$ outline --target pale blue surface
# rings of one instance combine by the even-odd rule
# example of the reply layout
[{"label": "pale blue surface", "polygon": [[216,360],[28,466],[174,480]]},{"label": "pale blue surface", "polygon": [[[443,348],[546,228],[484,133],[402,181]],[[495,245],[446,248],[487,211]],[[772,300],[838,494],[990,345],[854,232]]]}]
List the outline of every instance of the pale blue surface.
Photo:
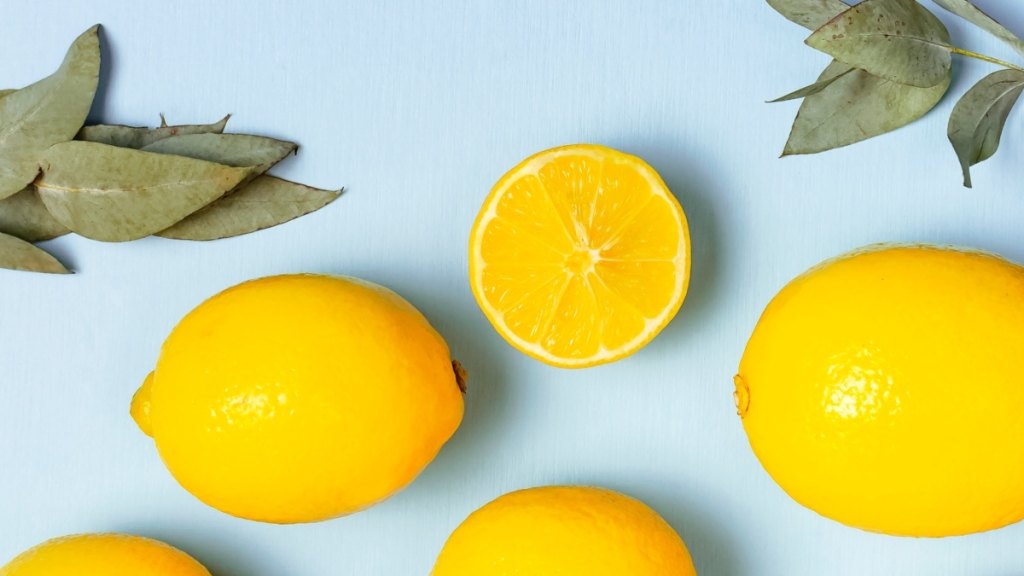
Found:
[{"label": "pale blue surface", "polygon": [[[818,157],[777,160],[798,104],[762,104],[813,79],[828,59],[800,45],[805,32],[774,14],[761,0],[457,2],[450,1],[180,2],[3,0],[0,86],[22,86],[50,72],[77,33],[101,21],[111,58],[97,118],[114,123],[154,123],[163,111],[171,122],[207,122],[233,112],[230,129],[295,139],[303,150],[277,173],[316,185],[350,189],[336,205],[292,224],[238,239],[200,245],[155,239],[114,246],[68,237],[46,245],[80,272],[72,278],[0,272],[0,562],[47,537],[82,531],[131,531],[165,539],[207,563],[217,576],[426,575],[444,539],[467,513],[506,490],[547,483],[596,483],[629,492],[656,507],[685,536],[703,576],[1015,575],[1024,572],[1024,524],[972,537],[936,541],[888,538],[846,528],[797,506],[769,479],[750,452],[731,401],[731,378],[747,336],[765,303],[789,278],[822,259],[879,240],[969,244],[1024,261],[1024,203],[1021,116],[1013,117],[998,157],[975,170],[975,191],[965,191],[944,131],[953,96],[922,122],[890,136]],[[204,506],[177,486],[127,414],[129,400],[175,321],[204,298],[243,279],[295,270],[354,274],[391,286],[426,312],[471,373],[467,420],[439,458],[411,488],[368,512],[323,524],[280,527],[235,520]],[[642,155],[660,170],[690,216],[695,252],[691,292],[677,320],[643,352],[615,365],[575,372],[554,370],[524,357],[504,343],[479,312],[468,290],[465,242],[484,193],[505,170],[536,150],[577,141],[599,142]],[[1007,48],[942,14],[962,44],[1010,58]],[[1014,0],[978,1],[1012,28],[1024,31],[1024,12]],[[991,67],[958,60],[952,94],[958,95]]]}]

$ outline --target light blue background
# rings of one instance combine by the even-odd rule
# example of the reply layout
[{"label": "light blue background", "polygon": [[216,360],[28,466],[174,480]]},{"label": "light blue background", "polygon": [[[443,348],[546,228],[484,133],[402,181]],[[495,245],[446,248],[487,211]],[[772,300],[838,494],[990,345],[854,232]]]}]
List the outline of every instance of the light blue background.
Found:
[{"label": "light blue background", "polygon": [[[944,130],[954,99],[991,67],[958,59],[951,94],[923,121],[886,137],[816,157],[777,159],[798,104],[767,105],[763,102],[813,80],[829,59],[800,45],[805,32],[773,13],[762,0],[522,1],[114,1],[69,2],[3,0],[0,85],[21,86],[50,73],[78,32],[102,22],[109,60],[95,118],[118,123],[155,123],[162,111],[172,123],[207,122],[234,113],[229,129],[295,139],[303,148],[276,173],[323,187],[347,186],[347,195],[326,210],[279,228],[212,244],[153,239],[112,246],[69,236],[46,245],[80,273],[69,278],[0,271],[0,562],[48,537],[84,531],[130,531],[168,540],[204,561],[217,576],[426,575],[446,536],[470,511],[507,490],[548,483],[595,483],[629,492],[657,508],[686,539],[703,576],[837,575],[1006,576],[1024,573],[1024,524],[976,536],[942,540],[897,539],[844,528],[796,505],[767,476],[752,455],[731,402],[731,378],[747,337],[765,303],[787,280],[822,259],[874,241],[924,241],[972,245],[1024,261],[1024,140],[1020,114],[1011,118],[1002,151],[975,171],[975,190],[965,190]],[[467,417],[456,436],[414,486],[365,513],[321,524],[283,527],[240,521],[207,508],[178,487],[128,416],[128,402],[176,320],[205,298],[245,278],[294,271],[349,273],[391,286],[425,311],[471,374]],[[571,142],[599,142],[644,156],[660,171],[690,216],[694,248],[692,290],[677,319],[648,348],[617,365],[561,372],[514,352],[491,328],[472,300],[466,274],[466,236],[485,193],[504,171],[534,151]],[[999,56],[1013,57],[1005,47],[942,13],[959,43]],[[1024,10],[1013,0],[978,1],[1012,27],[1024,31]]]}]

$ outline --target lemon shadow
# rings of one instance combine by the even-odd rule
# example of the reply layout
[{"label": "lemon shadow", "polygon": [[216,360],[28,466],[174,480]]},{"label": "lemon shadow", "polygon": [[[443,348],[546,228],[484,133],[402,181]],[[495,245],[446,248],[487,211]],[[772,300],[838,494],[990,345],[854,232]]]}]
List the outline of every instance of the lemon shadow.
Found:
[{"label": "lemon shadow", "polygon": [[95,124],[101,122],[105,115],[108,100],[107,95],[111,78],[111,70],[114,66],[115,59],[113,55],[114,51],[111,44],[110,35],[106,33],[106,27],[101,25],[98,32],[99,38],[101,63],[97,88],[90,111],[87,116],[86,125]]},{"label": "lemon shadow", "polygon": [[230,532],[211,527],[207,528],[194,525],[160,526],[140,522],[126,524],[115,528],[115,532],[141,536],[163,542],[180,550],[193,558],[208,569],[212,576],[286,576],[290,573],[284,564],[269,557],[256,547],[248,546],[243,549],[237,545],[229,542],[226,535]]},{"label": "lemon shadow", "polygon": [[691,261],[690,280],[686,297],[676,317],[648,346],[652,350],[667,347],[699,345],[702,328],[714,320],[719,313],[716,305],[723,291],[718,284],[721,270],[720,251],[720,228],[716,210],[725,210],[712,204],[714,198],[722,198],[723,194],[717,194],[716,186],[692,158],[672,142],[660,143],[656,140],[635,142],[611,142],[612,146],[642,158],[655,168],[682,206],[687,218],[691,243]]},{"label": "lemon shadow", "polygon": [[[387,499],[382,505],[399,505],[403,502],[430,501],[449,497],[455,486],[479,477],[481,469],[496,460],[494,448],[499,442],[501,435],[515,425],[517,402],[511,394],[515,387],[509,384],[509,358],[499,354],[505,344],[478,308],[469,288],[468,269],[464,262],[446,262],[444,269],[411,274],[406,271],[396,271],[379,262],[357,260],[349,262],[343,267],[325,269],[322,273],[355,276],[385,286],[397,293],[416,307],[447,342],[452,358],[460,363],[468,375],[464,397],[465,411],[461,424],[436,457],[412,483]],[[439,287],[435,276],[446,273],[458,276],[458,281]]]},{"label": "lemon shadow", "polygon": [[698,576],[741,576],[754,573],[742,565],[737,553],[737,545],[724,531],[715,517],[709,511],[715,506],[699,505],[694,494],[687,500],[680,496],[680,490],[672,487],[671,481],[664,479],[656,483],[650,478],[622,481],[592,482],[585,480],[564,483],[570,485],[581,485],[601,487],[617,491],[642,501],[657,512],[684,540],[693,560]]},{"label": "lemon shadow", "polygon": [[400,498],[437,498],[451,493],[455,484],[477,476],[486,462],[495,460],[494,449],[502,433],[515,424],[513,409],[512,387],[507,380],[508,368],[498,351],[505,343],[493,330],[470,294],[466,278],[463,290],[448,293],[424,288],[430,283],[400,282],[391,286],[420,309],[447,342],[453,359],[458,360],[468,374],[463,422],[435,459],[412,484],[403,490]]}]

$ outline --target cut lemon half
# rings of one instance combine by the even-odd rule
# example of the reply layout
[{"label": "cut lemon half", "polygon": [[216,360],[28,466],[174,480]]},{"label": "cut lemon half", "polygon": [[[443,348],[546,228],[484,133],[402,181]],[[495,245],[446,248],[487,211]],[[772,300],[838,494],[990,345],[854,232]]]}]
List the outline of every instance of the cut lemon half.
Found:
[{"label": "cut lemon half", "polygon": [[684,211],[653,168],[637,157],[598,145],[571,145],[541,152],[523,161],[500,179],[484,203],[471,232],[469,262],[471,287],[477,302],[496,330],[514,347],[539,360],[558,367],[579,368],[610,362],[634,353],[656,336],[672,320],[686,295],[690,266],[690,239]]}]

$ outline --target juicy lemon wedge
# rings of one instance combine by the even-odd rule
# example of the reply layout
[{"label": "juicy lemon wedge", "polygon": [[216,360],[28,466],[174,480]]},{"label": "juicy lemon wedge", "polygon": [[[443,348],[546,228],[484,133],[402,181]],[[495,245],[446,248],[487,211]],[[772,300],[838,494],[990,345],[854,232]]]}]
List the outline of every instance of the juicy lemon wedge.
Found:
[{"label": "juicy lemon wedge", "polygon": [[655,337],[672,320],[686,295],[690,266],[690,239],[684,211],[654,169],[640,158],[598,145],[571,145],[541,152],[523,161],[499,180],[484,203],[470,235],[469,256],[471,287],[477,302],[497,331],[513,346],[536,359],[558,367],[579,368],[610,362],[630,355]]}]

